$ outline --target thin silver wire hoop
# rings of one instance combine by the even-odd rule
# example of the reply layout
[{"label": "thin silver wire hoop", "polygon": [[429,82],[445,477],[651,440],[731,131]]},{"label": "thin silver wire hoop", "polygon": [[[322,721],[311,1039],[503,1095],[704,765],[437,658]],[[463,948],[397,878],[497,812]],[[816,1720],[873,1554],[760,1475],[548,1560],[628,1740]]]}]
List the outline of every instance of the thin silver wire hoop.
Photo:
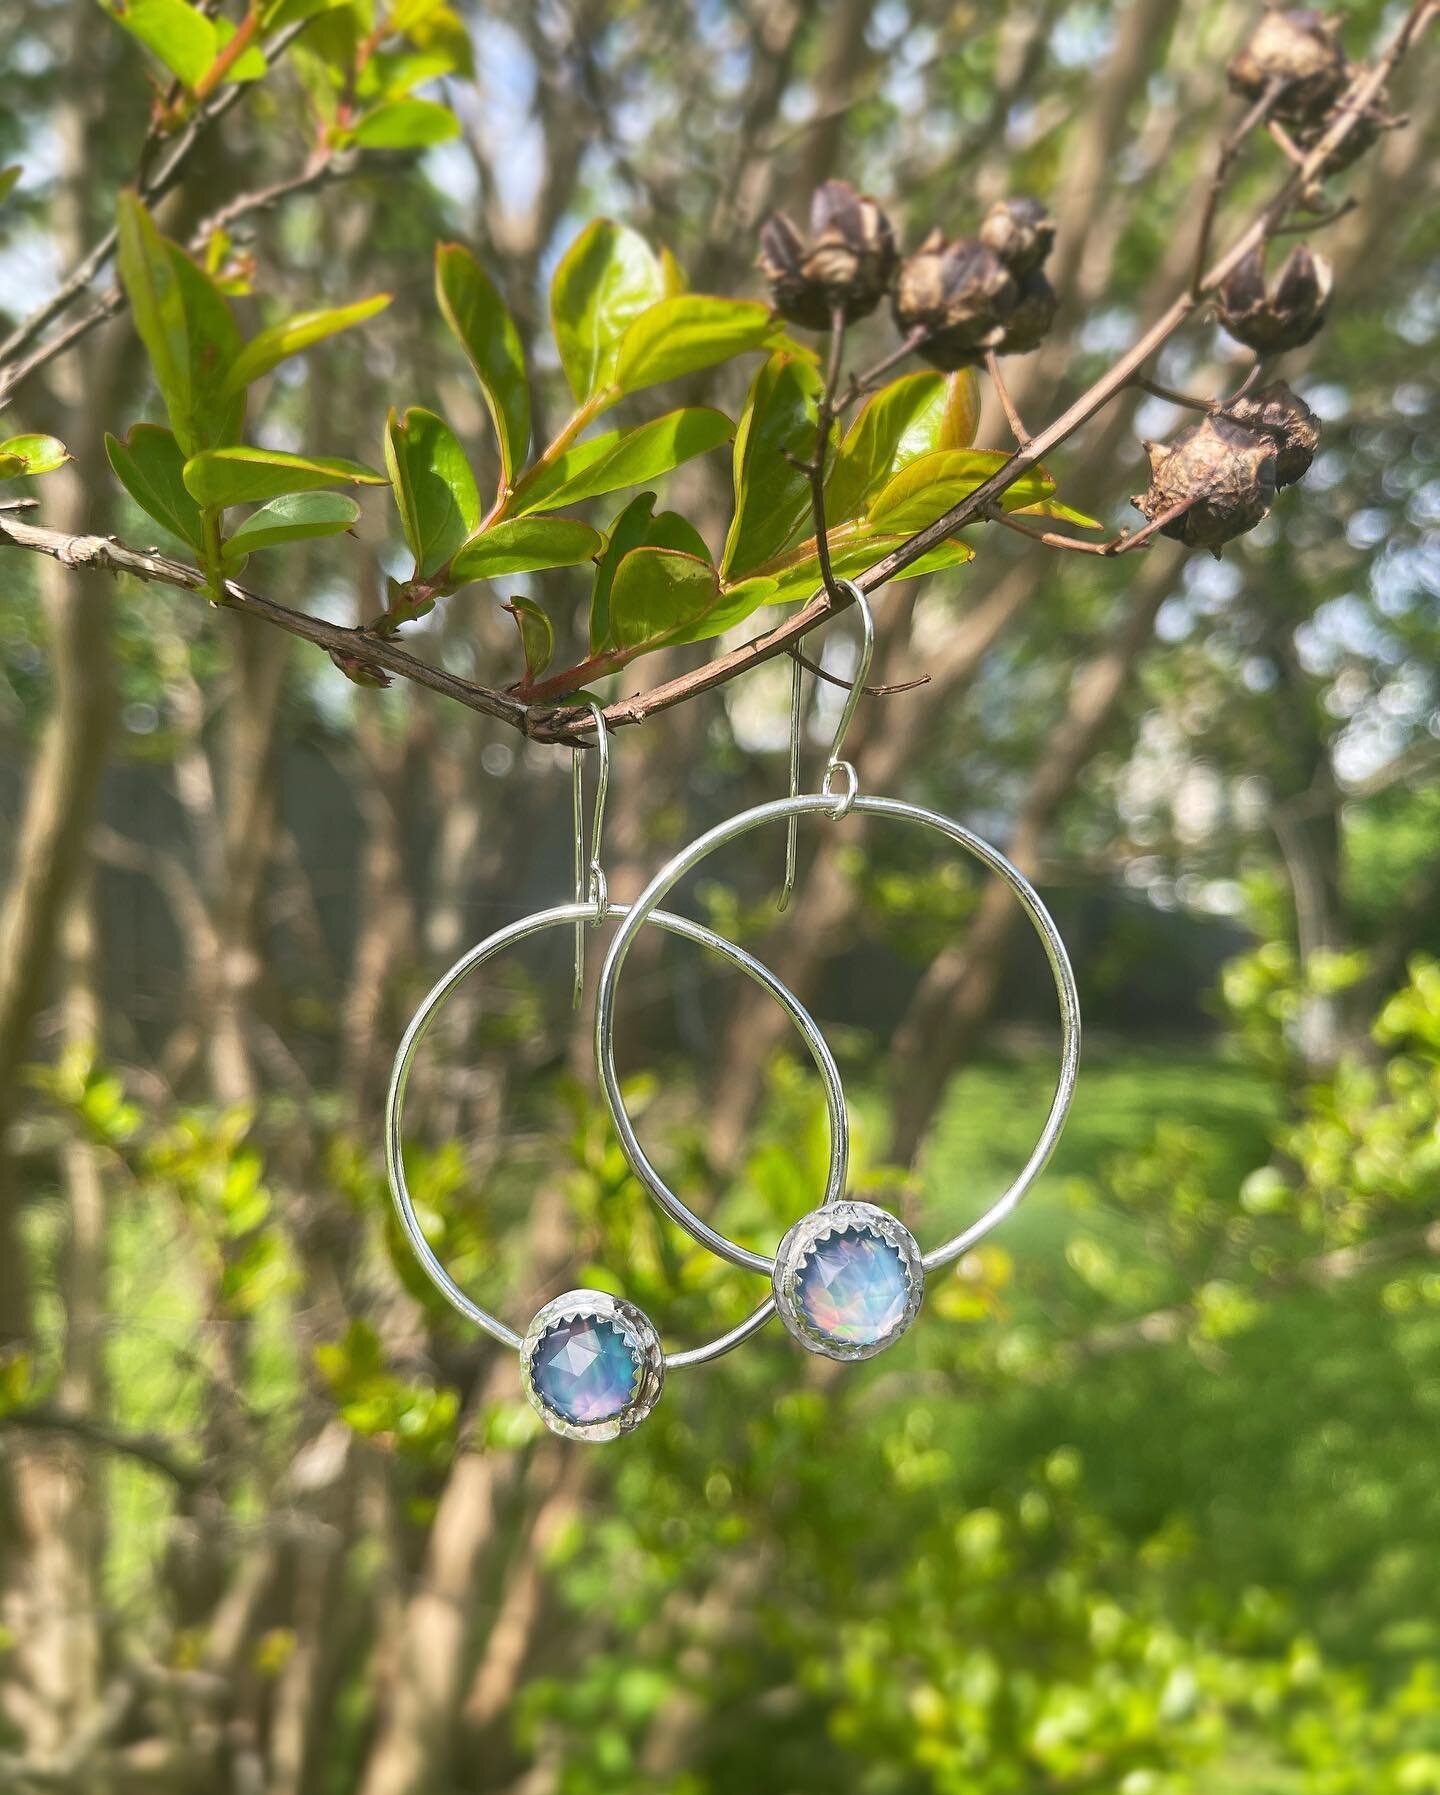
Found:
[{"label": "thin silver wire hoop", "polygon": [[[1018,1176],[975,1221],[922,1257],[927,1274],[953,1262],[1013,1212],[1048,1163],[1064,1127],[1077,1082],[1081,1034],[1078,992],[1068,954],[1054,921],[1030,883],[997,849],[951,818],[905,801],[859,794],[847,807],[855,812],[919,823],[945,836],[1002,879],[1017,898],[1040,939],[1054,978],[1059,1003],[1062,1038],[1059,1075],[1051,1106],[1035,1146]],[[804,794],[763,803],[721,822],[692,841],[657,872],[635,903],[612,941],[601,972],[596,1001],[596,1054],[602,1091],[627,1154],[634,1137],[624,1107],[614,1055],[615,996],[619,975],[636,933],[675,884],[716,849],[765,824],[811,814],[833,815],[847,795]],[[696,1240],[740,1267],[769,1273],[775,1258],[754,1252],[718,1233],[671,1193],[655,1192],[658,1202]]]},{"label": "thin silver wire hoop", "polygon": [[[594,921],[594,906],[582,901],[540,911],[498,930],[461,956],[434,985],[413,1016],[398,1049],[387,1094],[384,1124],[386,1162],[391,1194],[404,1231],[427,1277],[451,1306],[499,1342],[518,1351],[523,1336],[470,1298],[450,1275],[423,1234],[405,1176],[403,1158],[403,1106],[408,1080],[418,1048],[450,997],[469,974],[504,949],[552,927]],[[668,932],[712,950],[747,973],[781,1005],[806,1041],[825,1086],[831,1133],[831,1158],[825,1198],[827,1204],[843,1196],[848,1172],[849,1127],[838,1069],[826,1041],[807,1011],[769,968],[744,950],[697,922],[652,907],[645,918]],[[729,1332],[698,1347],[664,1355],[665,1366],[672,1369],[708,1362],[735,1348],[765,1325],[774,1312],[773,1298],[769,1298]],[[629,1160],[638,1177],[667,1211],[679,1201],[660,1178],[630,1129],[625,1121],[633,1149]],[[628,917],[628,906],[610,905],[604,920]]]}]

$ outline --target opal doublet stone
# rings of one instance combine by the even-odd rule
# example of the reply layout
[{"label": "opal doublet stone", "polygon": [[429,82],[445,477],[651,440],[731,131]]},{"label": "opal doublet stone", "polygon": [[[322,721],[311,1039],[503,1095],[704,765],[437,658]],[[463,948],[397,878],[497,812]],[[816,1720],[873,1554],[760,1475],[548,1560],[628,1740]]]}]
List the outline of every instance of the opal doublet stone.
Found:
[{"label": "opal doublet stone", "polygon": [[590,1316],[576,1316],[553,1323],[536,1346],[531,1375],[535,1388],[557,1413],[577,1426],[606,1421],[623,1413],[634,1395],[642,1367],[624,1333],[614,1322]]},{"label": "opal doublet stone", "polygon": [[906,1271],[900,1252],[893,1244],[861,1226],[852,1226],[818,1241],[810,1249],[796,1276],[795,1298],[815,1331],[841,1345],[869,1345],[884,1339],[897,1329],[905,1315],[909,1296]]}]

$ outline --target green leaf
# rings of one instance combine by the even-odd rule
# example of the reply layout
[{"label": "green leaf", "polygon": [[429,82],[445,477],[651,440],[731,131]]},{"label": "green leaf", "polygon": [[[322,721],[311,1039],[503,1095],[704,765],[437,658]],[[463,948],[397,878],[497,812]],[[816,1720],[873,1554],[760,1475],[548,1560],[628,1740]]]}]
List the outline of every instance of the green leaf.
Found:
[{"label": "green leaf", "polygon": [[470,252],[460,244],[440,244],[436,253],[436,289],[442,315],[462,346],[480,383],[499,443],[502,468],[502,487],[509,490],[523,464],[530,437],[530,396],[523,351],[518,330],[496,287]]},{"label": "green leaf", "polygon": [[229,369],[225,389],[232,393],[239,391],[289,357],[370,318],[390,304],[391,294],[380,293],[343,307],[299,313],[258,333],[242,350]]},{"label": "green leaf", "polygon": [[735,428],[729,419],[716,410],[699,407],[678,410],[631,429],[610,432],[579,444],[520,484],[511,512],[519,516],[540,509],[555,509],[656,478],[674,467],[731,439]]},{"label": "green leaf", "polygon": [[120,277],[139,334],[182,449],[191,454],[196,447],[191,426],[190,354],[185,303],[175,262],[137,195],[122,191],[117,204],[117,259]]},{"label": "green leaf", "polygon": [[262,30],[266,35],[338,7],[349,7],[352,0],[271,0],[262,9]]},{"label": "green leaf", "polygon": [[767,348],[775,330],[774,316],[766,305],[754,302],[686,294],[665,298],[645,309],[627,328],[617,350],[614,381],[621,392],[629,392],[705,369],[736,355]]},{"label": "green leaf", "polygon": [[21,434],[0,442],[0,477],[7,478],[40,475],[54,471],[71,459],[63,443],[54,436],[39,434]]},{"label": "green leaf", "polygon": [[105,438],[106,453],[115,474],[137,505],[149,516],[197,552],[202,550],[203,532],[199,505],[183,483],[185,457],[172,431],[160,425],[143,423],[134,425],[123,442],[108,433]]},{"label": "green leaf", "polygon": [[351,528],[361,515],[359,505],[347,495],[332,492],[317,491],[283,495],[263,506],[244,520],[224,544],[224,559],[228,564],[249,554],[291,540],[314,538],[340,533]]},{"label": "green leaf", "polygon": [[827,517],[832,526],[863,514],[866,504],[899,469],[921,456],[943,450],[969,448],[979,416],[978,383],[972,369],[948,375],[926,371],[899,378],[876,393],[865,403],[841,444],[826,483]]},{"label": "green leaf", "polygon": [[117,4],[106,7],[114,19],[156,57],[171,74],[192,90],[214,61],[219,41],[214,22],[183,0],[125,0],[123,7]]},{"label": "green leaf", "polygon": [[589,642],[592,655],[613,644],[610,638],[609,602],[615,576],[622,559],[634,549],[644,546],[677,549],[708,562],[710,558],[706,543],[690,523],[677,513],[665,512],[651,516],[656,494],[649,492],[638,495],[615,517],[598,560],[591,601],[589,624]]},{"label": "green leaf", "polygon": [[735,509],[721,562],[723,572],[738,575],[753,570],[782,549],[807,512],[811,493],[806,476],[786,458],[787,452],[806,459],[815,451],[816,409],[821,388],[820,377],[807,361],[777,353],[756,373],[735,438],[734,459]]},{"label": "green leaf", "polygon": [[1054,499],[1046,499],[1038,503],[1006,508],[1014,509],[1017,515],[1035,515],[1055,520],[1066,521],[1081,528],[1102,532],[1106,527],[1104,523]]},{"label": "green leaf", "polygon": [[[720,629],[729,629],[761,605],[781,605],[806,602],[820,591],[822,584],[818,560],[812,553],[779,572],[742,581],[726,588],[723,611],[717,614]],[[856,578],[910,539],[902,534],[869,534],[847,543],[831,545],[831,569],[837,578]],[[932,548],[905,571],[905,578],[917,577],[960,565],[974,558],[974,549],[961,539],[949,538]]]},{"label": "green leaf", "polygon": [[22,166],[18,164],[0,168],[0,205],[4,204],[16,186],[22,173]]},{"label": "green leaf", "polygon": [[[1009,458],[1000,451],[944,450],[912,460],[886,484],[870,506],[869,523],[890,533],[912,534],[928,526],[990,478]],[[1048,498],[1055,488],[1043,468],[1031,468],[1006,491],[1001,502],[1005,511],[1015,510]]]},{"label": "green leaf", "polygon": [[392,408],[387,424],[385,447],[386,462],[406,539],[415,558],[417,575],[424,578],[444,567],[459,548],[479,528],[481,508],[476,481],[460,443],[443,419],[425,408],[411,407],[400,419]]},{"label": "green leaf", "polygon": [[525,597],[516,597],[503,607],[514,616],[520,635],[525,665],[525,682],[529,684],[542,675],[554,655],[554,632],[548,616],[535,601]]},{"label": "green leaf", "polygon": [[456,584],[506,575],[576,565],[592,559],[602,549],[602,540],[596,531],[576,520],[561,518],[526,518],[501,522],[466,543],[451,562],[451,574]]},{"label": "green leaf", "polygon": [[277,496],[347,484],[384,484],[384,477],[361,464],[345,459],[304,456],[246,446],[217,449],[197,455],[185,462],[183,477],[185,487],[202,506],[224,506],[262,502]]},{"label": "green leaf", "polygon": [[618,566],[610,596],[610,637],[617,648],[639,654],[667,644],[702,640],[712,632],[707,622],[722,597],[718,574],[708,559],[673,549],[643,547],[629,552]]},{"label": "green leaf", "polygon": [[[167,243],[185,314],[189,367],[189,408],[188,431],[193,451],[223,446],[238,441],[244,421],[246,394],[227,389],[227,374],[241,350],[242,340],[229,303],[213,279],[179,245]],[[172,415],[172,424],[184,441],[179,425]]]},{"label": "green leaf", "polygon": [[632,321],[665,295],[666,276],[661,264],[646,241],[630,228],[602,219],[593,221],[574,242],[556,267],[550,294],[552,324],[562,365],[576,400],[585,401],[612,384],[618,347]]},{"label": "green leaf", "polygon": [[426,147],[452,139],[459,134],[459,122],[450,110],[437,102],[411,97],[381,104],[364,115],[355,123],[353,140],[361,148],[400,150]]}]

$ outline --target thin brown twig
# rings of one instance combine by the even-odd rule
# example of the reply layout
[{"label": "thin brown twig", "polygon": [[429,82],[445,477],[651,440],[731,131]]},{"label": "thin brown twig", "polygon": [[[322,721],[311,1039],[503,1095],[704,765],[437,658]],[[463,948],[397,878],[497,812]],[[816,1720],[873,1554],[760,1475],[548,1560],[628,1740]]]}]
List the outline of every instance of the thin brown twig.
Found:
[{"label": "thin brown twig", "polygon": [[1106,543],[1088,542],[1052,531],[1031,527],[997,505],[986,512],[986,520],[999,524],[1032,541],[1054,548],[1098,556],[1105,556],[1113,552]]},{"label": "thin brown twig", "polygon": [[1022,448],[1029,442],[1030,438],[1007,387],[1001,371],[997,354],[992,350],[986,352],[986,367],[996,394],[1018,446]]},{"label": "thin brown twig", "polygon": [[1231,166],[1256,125],[1265,120],[1288,84],[1278,78],[1272,80],[1223,143],[1215,172],[1207,190],[1196,246],[1190,290],[1192,297],[1200,297],[1216,213]]},{"label": "thin brown twig", "polygon": [[[903,681],[881,684],[867,684],[861,688],[863,695],[874,698],[880,698],[898,694],[930,684],[931,676],[927,673],[915,678]],[[831,672],[796,647],[789,651],[792,658],[798,661],[802,667],[823,681],[846,691],[853,689],[853,682]]]}]

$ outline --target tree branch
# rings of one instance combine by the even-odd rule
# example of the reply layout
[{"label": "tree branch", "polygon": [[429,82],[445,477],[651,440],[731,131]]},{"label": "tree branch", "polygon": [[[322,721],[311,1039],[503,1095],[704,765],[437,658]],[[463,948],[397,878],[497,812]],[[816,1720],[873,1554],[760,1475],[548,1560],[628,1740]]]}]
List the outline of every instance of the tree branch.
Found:
[{"label": "tree branch", "polygon": [[133,1459],[164,1475],[184,1490],[191,1491],[201,1488],[205,1480],[204,1468],[179,1456],[168,1440],[158,1435],[129,1432],[112,1426],[94,1417],[42,1404],[9,1410],[0,1420],[0,1429],[13,1428],[64,1434],[92,1446]]},{"label": "tree branch", "polygon": [[[1024,444],[989,478],[946,513],[855,578],[862,592],[874,592],[957,531],[988,517],[1010,486],[1078,431],[1139,377],[1146,364],[1252,250],[1267,240],[1377,97],[1410,47],[1435,16],[1440,0],[1416,0],[1375,66],[1358,74],[1329,127],[1233,243],[1090,388],[1080,395],[1063,414]],[[581,706],[535,705],[432,667],[375,632],[333,626],[227,581],[222,598],[225,606],[257,617],[321,647],[346,668],[369,668],[404,677],[508,724],[536,741],[583,746],[591,714]],[[789,650],[849,603],[843,591],[819,593],[783,623],[711,662],[604,708],[609,728],[633,725],[726,684],[758,665]],[[51,555],[68,565],[101,567],[197,592],[206,582],[198,570],[155,553],[141,553],[109,538],[68,535],[24,524],[0,512],[0,544]],[[1169,517],[1107,547],[1112,555],[1138,546]],[[908,340],[882,367],[909,353],[915,344]]]}]

